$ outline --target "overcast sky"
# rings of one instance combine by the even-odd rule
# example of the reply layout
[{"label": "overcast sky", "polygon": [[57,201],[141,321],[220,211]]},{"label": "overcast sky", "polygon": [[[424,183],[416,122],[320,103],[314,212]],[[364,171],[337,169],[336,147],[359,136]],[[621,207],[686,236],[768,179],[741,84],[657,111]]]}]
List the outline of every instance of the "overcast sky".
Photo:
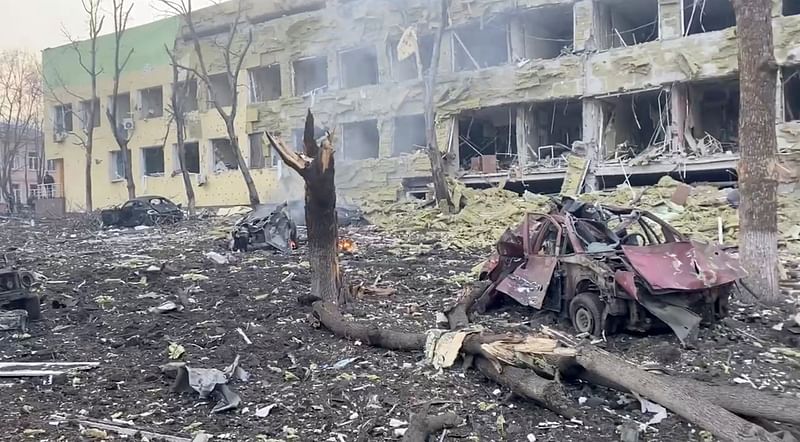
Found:
[{"label": "overcast sky", "polygon": [[[0,50],[19,49],[37,52],[48,47],[54,47],[69,43],[61,30],[64,29],[81,40],[87,37],[85,13],[81,5],[81,0],[0,0]],[[130,26],[146,23],[166,16],[152,7],[158,4],[157,0],[127,0],[135,4],[130,19]],[[198,9],[212,4],[213,0],[193,0],[193,8]],[[111,10],[112,0],[101,0],[101,6],[108,14]],[[103,33],[113,32],[113,23],[109,17],[104,25]]]}]

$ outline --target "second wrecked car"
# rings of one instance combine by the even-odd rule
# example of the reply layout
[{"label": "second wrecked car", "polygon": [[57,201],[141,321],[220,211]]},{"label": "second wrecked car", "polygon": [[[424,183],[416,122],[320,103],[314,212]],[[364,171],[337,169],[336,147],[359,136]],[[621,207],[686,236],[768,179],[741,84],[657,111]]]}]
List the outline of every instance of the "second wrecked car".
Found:
[{"label": "second wrecked car", "polygon": [[272,209],[268,206],[258,206],[236,223],[232,232],[232,250],[237,251],[246,251],[252,249],[264,249],[271,248],[284,253],[290,253],[297,245],[297,228],[289,213],[287,204],[283,203]]},{"label": "second wrecked car", "polygon": [[165,197],[157,196],[142,196],[130,200],[119,206],[108,209],[101,210],[101,216],[104,226],[109,227],[134,227],[142,225],[149,226],[173,223],[183,220],[183,212],[180,207]]},{"label": "second wrecked car", "polygon": [[500,292],[520,303],[537,309],[550,310],[568,316],[576,330],[598,336],[619,330],[646,331],[664,324],[670,327],[683,343],[694,338],[701,323],[713,322],[727,315],[729,296],[736,282],[744,273],[737,260],[718,246],[691,240],[654,215],[643,210],[570,202],[559,210],[549,214],[528,214],[517,228],[506,230],[497,244],[497,250],[483,267],[480,277],[485,283],[475,289],[482,291],[478,302],[485,306]]}]

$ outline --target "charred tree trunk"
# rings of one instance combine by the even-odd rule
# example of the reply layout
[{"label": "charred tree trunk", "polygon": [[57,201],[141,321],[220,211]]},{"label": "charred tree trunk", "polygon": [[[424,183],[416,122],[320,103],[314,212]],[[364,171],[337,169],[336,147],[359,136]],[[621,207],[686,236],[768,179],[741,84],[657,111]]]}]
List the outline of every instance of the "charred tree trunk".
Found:
[{"label": "charred tree trunk", "polygon": [[189,216],[194,216],[196,212],[196,199],[189,173],[186,167],[185,136],[185,125],[182,119],[180,124],[176,118],[177,140],[177,145],[182,178],[184,185],[187,198],[187,208]]},{"label": "charred tree trunk", "polygon": [[266,133],[269,143],[279,154],[284,162],[300,174],[305,182],[305,214],[307,227],[309,260],[312,270],[312,294],[335,305],[343,305],[347,299],[347,290],[340,274],[337,251],[338,227],[336,211],[336,201],[334,151],[330,133],[320,144],[314,137],[315,125],[313,115],[309,109],[305,123],[304,136],[304,153],[307,160]]},{"label": "charred tree trunk", "polygon": [[746,279],[748,287],[764,302],[773,304],[779,302],[780,297],[777,244],[777,142],[775,126],[776,112],[775,102],[777,65],[775,60],[771,16],[772,0],[734,0],[739,48],[740,100],[742,104],[739,123],[740,153],[741,157],[738,168],[741,197],[739,212],[740,222],[740,258],[743,265],[750,273]]},{"label": "charred tree trunk", "polygon": [[417,47],[416,54],[417,67],[419,75],[424,83],[424,117],[426,127],[425,131],[428,157],[429,157],[436,201],[440,208],[457,211],[459,207],[454,207],[449,190],[447,186],[442,157],[442,153],[439,148],[436,132],[434,93],[436,86],[441,50],[441,45],[443,30],[447,24],[448,8],[448,0],[441,0],[440,21],[434,39],[430,66],[427,76],[423,76],[423,66],[419,47]]}]

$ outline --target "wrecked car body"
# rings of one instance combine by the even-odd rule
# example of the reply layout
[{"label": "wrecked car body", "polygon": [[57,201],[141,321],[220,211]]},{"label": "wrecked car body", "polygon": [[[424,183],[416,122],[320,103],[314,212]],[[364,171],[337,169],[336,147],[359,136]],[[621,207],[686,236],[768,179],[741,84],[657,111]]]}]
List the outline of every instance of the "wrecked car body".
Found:
[{"label": "wrecked car body", "polygon": [[184,216],[180,206],[175,204],[167,198],[159,196],[141,196],[128,201],[120,206],[102,210],[101,215],[103,225],[107,227],[123,227],[150,226],[174,223],[183,220]]},{"label": "wrecked car body", "polygon": [[273,211],[269,206],[258,206],[236,223],[232,232],[232,250],[245,252],[252,249],[273,249],[283,253],[289,253],[297,247],[297,226],[290,215],[287,203],[279,204]]},{"label": "wrecked car body", "polygon": [[20,310],[27,312],[26,320],[37,320],[41,319],[41,313],[40,300],[37,294],[30,292],[35,280],[34,275],[30,272],[22,271],[15,268],[10,264],[6,255],[4,254],[0,263],[0,308],[13,311]]},{"label": "wrecked car body", "polygon": [[684,344],[695,337],[701,323],[711,323],[727,315],[729,295],[738,279],[745,273],[736,260],[718,246],[691,240],[651,213],[643,210],[569,202],[550,214],[527,214],[519,226],[504,233],[497,244],[497,250],[482,268],[480,278],[489,284],[478,288],[487,300],[499,293],[505,294],[521,304],[567,316],[576,330],[598,336],[623,329],[644,332],[667,324]]}]

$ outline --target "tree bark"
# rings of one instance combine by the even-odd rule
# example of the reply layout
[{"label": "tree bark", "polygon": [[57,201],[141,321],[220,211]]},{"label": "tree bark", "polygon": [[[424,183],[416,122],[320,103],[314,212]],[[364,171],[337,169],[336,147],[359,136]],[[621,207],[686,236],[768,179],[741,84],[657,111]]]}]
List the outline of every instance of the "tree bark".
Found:
[{"label": "tree bark", "polygon": [[667,381],[664,377],[646,372],[615,356],[589,345],[579,345],[576,362],[587,370],[604,378],[610,379],[627,389],[660,404],[689,421],[710,432],[715,436],[723,440],[736,441],[777,441],[778,439],[765,430],[702,398],[694,392],[676,383]]},{"label": "tree bark", "polygon": [[[235,129],[235,114],[233,113],[227,117],[223,117],[226,121],[226,127],[233,151],[236,156],[237,163],[242,175],[248,191],[250,205],[254,207],[260,204],[260,198],[249,168],[240,149],[240,144]],[[233,94],[237,94],[236,89],[235,88]]]},{"label": "tree bark", "polygon": [[305,182],[305,215],[307,228],[309,261],[313,270],[311,294],[336,305],[344,305],[347,300],[347,289],[339,269],[337,249],[338,225],[336,210],[335,167],[333,143],[330,134],[320,143],[314,138],[315,124],[313,115],[309,109],[305,123],[304,136],[304,156],[312,160],[306,159],[273,138],[269,133],[264,133],[270,144],[279,154],[284,162],[300,174]]},{"label": "tree bark", "polygon": [[742,265],[750,274],[745,278],[748,285],[763,303],[774,304],[780,302],[777,243],[778,235],[777,216],[777,140],[775,127],[776,113],[775,99],[777,65],[775,60],[771,16],[772,0],[734,0],[739,48],[740,103],[742,103],[739,122],[740,158],[738,170],[741,200],[739,211],[740,223],[740,257]]},{"label": "tree bark", "polygon": [[430,161],[435,198],[439,207],[449,211],[458,211],[459,207],[454,206],[446,181],[442,157],[442,153],[439,148],[435,127],[435,108],[434,97],[436,85],[441,51],[441,45],[443,30],[447,24],[448,8],[448,0],[441,0],[440,19],[435,35],[430,66],[427,76],[423,76],[423,69],[420,51],[418,46],[416,53],[417,68],[420,77],[424,83],[424,117],[426,127],[425,131],[428,157]]}]

